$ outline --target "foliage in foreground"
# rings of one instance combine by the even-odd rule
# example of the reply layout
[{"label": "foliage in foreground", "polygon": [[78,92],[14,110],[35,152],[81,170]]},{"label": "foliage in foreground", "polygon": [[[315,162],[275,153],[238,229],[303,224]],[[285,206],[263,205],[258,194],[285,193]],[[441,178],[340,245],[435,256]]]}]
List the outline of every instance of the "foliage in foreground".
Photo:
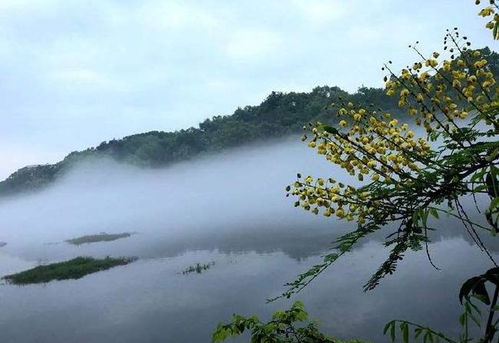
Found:
[{"label": "foliage in foreground", "polygon": [[[232,321],[227,324],[219,324],[213,334],[213,342],[220,342],[226,340],[227,338],[240,335],[246,331],[251,333],[250,343],[362,343],[359,341],[350,341],[346,342],[331,338],[320,332],[316,324],[312,322],[307,322],[308,315],[302,302],[298,301],[294,303],[290,309],[273,313],[271,321],[265,322],[261,322],[257,316],[245,317],[238,315],[233,315]],[[296,323],[304,323],[300,327]]]},{"label": "foliage in foreground", "polygon": [[89,243],[104,242],[109,241],[113,241],[118,239],[130,237],[133,233],[128,233],[108,234],[104,232],[99,234],[93,235],[87,235],[67,240],[65,241],[68,243],[75,245],[79,245]]},{"label": "foliage in foreground", "polygon": [[135,258],[115,258],[107,257],[103,259],[97,259],[90,257],[78,257],[68,261],[43,265],[15,274],[4,276],[3,279],[12,284],[19,285],[23,285],[49,282],[55,280],[78,279],[83,277],[89,274],[109,269],[114,267],[128,264],[136,260]]},{"label": "foliage in foreground", "polygon": [[[392,70],[390,61],[382,68],[390,74],[385,77],[387,95],[397,97],[399,107],[407,112],[409,118],[426,132],[426,137],[417,137],[417,132],[407,123],[401,122],[387,111],[341,99],[337,112],[339,125],[333,126],[318,122],[303,128],[310,131],[311,137],[302,136],[311,148],[364,184],[360,188],[339,183],[335,179],[298,175],[295,183],[287,187],[288,194],[297,198],[295,205],[313,213],[357,223],[356,229],[340,237],[334,251],[324,256],[323,261],[299,276],[280,297],[288,297],[300,291],[342,256],[349,253],[359,242],[379,230],[395,227],[386,237],[383,245],[391,249],[387,259],[364,285],[365,291],[374,289],[386,275],[393,274],[406,252],[424,250],[430,263],[436,268],[429,250],[430,232],[438,229],[438,220],[442,214],[456,218],[493,267],[483,274],[470,278],[462,285],[459,297],[464,310],[458,321],[463,328],[460,337],[453,339],[428,327],[403,320],[395,320],[388,323],[384,331],[393,341],[398,338],[409,343],[411,331],[417,341],[430,342],[467,343],[472,342],[491,343],[499,329],[499,320],[495,320],[499,291],[499,266],[480,236],[484,233],[496,236],[499,230],[499,92],[492,66],[483,56],[482,51],[469,49],[471,43],[455,29],[447,32],[444,41],[444,50],[450,55],[444,60],[438,51],[426,57],[416,46],[411,46],[419,59],[396,75]],[[490,5],[482,9],[478,15],[489,18],[486,28],[491,29],[495,39],[499,39],[499,9],[494,0],[490,0]],[[474,222],[462,202],[464,198],[473,198],[476,212],[484,214],[485,223]],[[472,337],[471,323],[481,328],[482,334],[478,337]],[[275,334],[278,329],[274,326],[261,335],[265,338]],[[488,204],[480,209],[477,198]],[[234,317],[232,327],[239,317]]]}]

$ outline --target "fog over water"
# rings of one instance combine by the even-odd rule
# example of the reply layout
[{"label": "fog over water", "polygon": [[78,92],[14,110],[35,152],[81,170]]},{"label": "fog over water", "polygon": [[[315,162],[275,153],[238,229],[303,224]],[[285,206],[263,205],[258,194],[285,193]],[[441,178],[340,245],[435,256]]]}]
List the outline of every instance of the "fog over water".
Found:
[{"label": "fog over water", "polygon": [[[490,267],[490,263],[454,220],[445,219],[440,231],[433,233],[430,248],[434,261],[442,270],[431,269],[424,253],[409,253],[394,276],[385,279],[375,291],[363,294],[362,286],[387,255],[379,241],[390,232],[385,230],[364,243],[325,273],[294,299],[266,304],[264,299],[280,294],[284,289],[282,285],[318,261],[337,236],[352,228],[353,224],[313,215],[293,206],[294,199],[285,197],[284,187],[293,181],[297,172],[341,180],[343,173],[296,139],[292,138],[263,145],[256,145],[177,164],[163,169],[143,169],[106,160],[100,160],[83,163],[51,187],[37,193],[0,201],[0,240],[7,243],[0,251],[0,275],[21,271],[42,263],[48,263],[80,256],[138,256],[139,260],[129,265],[90,275],[81,279],[26,286],[0,285],[0,342],[208,342],[217,321],[228,320],[232,313],[268,315],[274,310],[287,307],[290,301],[304,300],[312,318],[318,319],[325,330],[341,338],[356,337],[385,341],[381,334],[384,323],[390,319],[401,318],[432,325],[441,330],[455,332],[459,310],[457,295],[459,282]],[[113,233],[135,232],[131,237],[109,242],[73,246],[64,242],[68,239],[101,232]],[[195,263],[208,263],[213,261],[215,265],[201,274],[182,275],[181,271]],[[492,246],[495,256],[498,246]]]}]

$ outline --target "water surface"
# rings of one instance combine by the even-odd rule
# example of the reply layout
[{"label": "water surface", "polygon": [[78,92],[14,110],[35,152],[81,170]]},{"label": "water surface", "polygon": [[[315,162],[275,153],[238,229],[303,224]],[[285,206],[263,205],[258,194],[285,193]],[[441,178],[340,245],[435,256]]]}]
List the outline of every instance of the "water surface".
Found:
[{"label": "water surface", "polygon": [[[431,325],[440,330],[456,334],[459,310],[458,287],[463,280],[490,267],[490,263],[455,221],[445,219],[438,232],[432,234],[431,254],[440,271],[431,268],[423,252],[408,254],[395,275],[385,279],[377,289],[368,293],[362,292],[362,286],[389,253],[379,242],[389,231],[377,233],[328,270],[296,297],[267,304],[266,299],[282,293],[284,284],[320,260],[320,256],[331,248],[334,238],[352,228],[352,224],[312,215],[292,206],[294,199],[284,198],[284,186],[293,181],[296,171],[321,176],[339,176],[341,172],[324,162],[313,151],[293,142],[287,142],[266,146],[252,147],[181,164],[166,169],[143,170],[106,161],[97,161],[83,165],[54,186],[39,193],[0,202],[0,240],[9,243],[0,249],[0,275],[21,271],[39,264],[63,260],[82,255],[97,256],[138,256],[139,260],[129,265],[90,275],[80,279],[19,287],[5,284],[0,286],[0,342],[207,342],[218,321],[229,320],[231,313],[256,314],[266,319],[273,310],[287,308],[292,301],[303,300],[312,318],[318,320],[324,330],[340,338],[359,337],[383,343],[382,328],[389,319],[400,318]],[[121,240],[74,246],[63,242],[67,239],[101,232],[137,232],[133,236]],[[211,262],[215,265],[202,273],[181,274],[190,265]],[[495,256],[497,249],[495,242],[491,247]]]}]

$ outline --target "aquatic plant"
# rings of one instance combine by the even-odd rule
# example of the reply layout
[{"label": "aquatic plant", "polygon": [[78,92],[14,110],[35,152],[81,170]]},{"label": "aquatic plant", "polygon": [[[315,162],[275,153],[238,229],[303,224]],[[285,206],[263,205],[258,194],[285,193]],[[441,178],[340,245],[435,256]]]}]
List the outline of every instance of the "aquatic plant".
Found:
[{"label": "aquatic plant", "polygon": [[192,265],[188,267],[184,270],[182,272],[183,275],[186,275],[192,273],[196,272],[195,273],[199,274],[209,269],[216,264],[214,263],[216,262],[212,261],[207,264],[196,263],[195,265]]},{"label": "aquatic plant", "polygon": [[93,235],[87,235],[71,239],[66,240],[65,242],[75,245],[87,244],[91,243],[102,242],[113,241],[118,239],[130,237],[133,233],[126,233],[110,234],[103,232],[102,233]]},{"label": "aquatic plant", "polygon": [[16,285],[23,285],[39,283],[44,283],[56,280],[79,279],[89,274],[109,269],[114,267],[128,264],[136,260],[136,258],[127,258],[123,257],[117,258],[111,258],[109,256],[103,259],[98,259],[90,257],[78,257],[67,261],[38,266],[28,270],[18,273],[4,276],[2,279],[6,280],[9,283]]}]

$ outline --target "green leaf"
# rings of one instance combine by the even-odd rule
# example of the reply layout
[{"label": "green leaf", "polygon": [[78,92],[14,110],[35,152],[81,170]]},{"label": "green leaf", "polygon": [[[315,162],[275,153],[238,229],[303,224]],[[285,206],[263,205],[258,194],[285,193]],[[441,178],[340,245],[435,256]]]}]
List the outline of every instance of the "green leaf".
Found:
[{"label": "green leaf", "polygon": [[419,327],[418,327],[414,330],[415,334],[414,336],[416,339],[422,334],[423,330],[423,329]]},{"label": "green leaf", "polygon": [[487,186],[485,185],[480,185],[476,187],[472,190],[475,192],[481,192],[485,190],[487,190]]},{"label": "green leaf", "polygon": [[383,334],[386,335],[387,332],[390,327],[392,322],[387,322],[389,323],[386,323],[383,330]]},{"label": "green leaf", "polygon": [[418,226],[419,217],[420,213],[420,210],[416,210],[416,212],[415,210],[412,216],[412,221],[414,226]]},{"label": "green leaf", "polygon": [[327,125],[322,125],[321,128],[325,131],[329,133],[336,134],[338,134],[338,130],[335,128],[331,126]]},{"label": "green leaf", "polygon": [[459,299],[462,305],[464,298],[469,296],[476,283],[480,281],[481,277],[475,276],[465,281],[462,286],[459,293]]},{"label": "green leaf", "polygon": [[424,228],[427,228],[427,221],[429,213],[429,211],[427,210],[422,210],[422,223]]},{"label": "green leaf", "polygon": [[486,180],[487,190],[489,194],[492,198],[498,197],[499,195],[499,181],[496,174],[497,172],[493,169],[495,168],[491,168],[491,172],[487,173]]},{"label": "green leaf", "polygon": [[404,343],[408,343],[409,341],[409,328],[407,323],[405,322],[404,322],[400,324],[400,328],[402,332],[403,341]]},{"label": "green leaf", "polygon": [[[497,148],[493,150],[492,153],[489,154],[486,158],[486,160],[490,162],[491,161],[492,161],[499,156],[499,148]],[[498,21],[496,24],[499,23]]]},{"label": "green leaf", "polygon": [[495,212],[494,210],[497,208],[499,208],[499,197],[497,197],[493,199],[490,204],[489,208],[491,212]]},{"label": "green leaf", "polygon": [[433,208],[430,208],[430,214],[437,219],[439,219],[439,217],[437,209]]},{"label": "green leaf", "polygon": [[425,335],[424,336],[424,343],[429,342],[433,343],[433,336],[431,332],[432,331],[427,330]]},{"label": "green leaf", "polygon": [[464,327],[466,322],[466,316],[467,316],[466,312],[464,313],[462,313],[459,317],[459,322],[462,327]]},{"label": "green leaf", "polygon": [[474,182],[478,180],[483,178],[483,177],[486,173],[486,169],[483,169],[479,171],[474,174],[473,175],[470,180],[470,181]]}]

